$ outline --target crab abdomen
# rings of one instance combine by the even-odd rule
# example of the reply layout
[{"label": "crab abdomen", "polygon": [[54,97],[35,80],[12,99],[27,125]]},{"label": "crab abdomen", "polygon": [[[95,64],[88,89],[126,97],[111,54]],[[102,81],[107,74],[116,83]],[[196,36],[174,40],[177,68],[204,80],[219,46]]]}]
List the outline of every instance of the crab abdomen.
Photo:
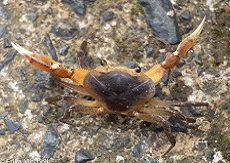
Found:
[{"label": "crab abdomen", "polygon": [[114,70],[104,73],[105,72],[92,71],[85,77],[84,84],[84,88],[97,100],[104,103],[109,110],[114,111],[127,111],[135,106],[142,105],[147,102],[151,98],[152,98],[155,92],[155,88],[154,84],[151,79],[144,75],[135,76],[123,71]]}]

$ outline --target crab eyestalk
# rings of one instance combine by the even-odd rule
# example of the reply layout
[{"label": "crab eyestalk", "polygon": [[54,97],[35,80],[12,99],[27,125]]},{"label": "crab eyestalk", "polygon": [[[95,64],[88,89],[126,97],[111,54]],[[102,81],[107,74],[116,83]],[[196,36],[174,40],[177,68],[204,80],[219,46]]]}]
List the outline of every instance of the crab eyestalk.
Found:
[{"label": "crab eyestalk", "polygon": [[191,48],[192,47],[199,36],[204,26],[205,18],[207,17],[204,17],[202,21],[195,31],[184,39],[181,42],[178,46],[175,52],[171,52],[167,53],[165,60],[163,62],[159,63],[146,72],[145,73],[148,77],[152,79],[155,84],[159,83],[160,81],[166,73],[166,72],[177,64],[180,59],[180,57],[186,54]]}]

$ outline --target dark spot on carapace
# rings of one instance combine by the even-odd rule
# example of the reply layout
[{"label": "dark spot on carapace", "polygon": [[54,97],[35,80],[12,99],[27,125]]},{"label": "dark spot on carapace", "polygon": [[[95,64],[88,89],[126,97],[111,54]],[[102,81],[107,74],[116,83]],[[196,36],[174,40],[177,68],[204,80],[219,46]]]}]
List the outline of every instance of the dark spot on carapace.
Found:
[{"label": "dark spot on carapace", "polygon": [[107,105],[108,109],[115,111],[127,111],[134,103],[138,103],[139,101],[143,103],[147,101],[148,99],[152,98],[155,92],[155,88],[154,84],[151,79],[144,75],[140,76],[133,76],[126,72],[117,70],[115,71],[110,71],[106,73],[99,72],[95,71],[90,72],[86,77],[84,81],[85,81],[84,85],[88,85],[92,90],[93,88],[93,95],[95,95],[95,99],[103,101]]}]

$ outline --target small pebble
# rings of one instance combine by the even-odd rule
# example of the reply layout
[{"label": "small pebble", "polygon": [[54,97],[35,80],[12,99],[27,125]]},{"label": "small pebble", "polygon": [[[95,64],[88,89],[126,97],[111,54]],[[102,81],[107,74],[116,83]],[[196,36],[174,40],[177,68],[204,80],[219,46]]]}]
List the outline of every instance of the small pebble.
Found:
[{"label": "small pebble", "polygon": [[171,126],[171,131],[174,132],[182,132],[186,133],[187,131],[187,125],[181,120],[175,117],[171,117],[167,120],[171,123],[170,128]]},{"label": "small pebble", "polygon": [[52,157],[58,146],[61,142],[61,137],[57,130],[57,128],[53,126],[49,126],[45,134],[45,136],[43,140],[42,141],[41,147],[39,151],[39,152],[42,156],[43,158],[50,159],[48,158]]},{"label": "small pebble", "polygon": [[116,156],[116,162],[119,163],[125,163],[125,158],[121,156]]},{"label": "small pebble", "polygon": [[8,48],[12,47],[10,40],[6,38],[4,38],[3,41],[3,48]]},{"label": "small pebble", "polygon": [[195,58],[195,62],[200,65],[203,65],[202,59],[200,55],[197,55]]},{"label": "small pebble", "polygon": [[102,14],[102,15],[105,22],[107,22],[113,20],[114,16],[114,12],[113,11],[109,11]]},{"label": "small pebble", "polygon": [[146,150],[147,146],[147,144],[145,140],[140,140],[142,141],[138,142],[139,143],[135,145],[133,151],[133,156],[135,157],[139,157],[140,158]]},{"label": "small pebble", "polygon": [[123,66],[125,66],[132,69],[137,68],[135,67],[140,66],[138,64],[132,61],[127,61],[123,63]]},{"label": "small pebble", "polygon": [[166,87],[168,85],[170,73],[172,71],[168,70],[170,71],[167,71],[163,78],[161,80]]},{"label": "small pebble", "polygon": [[9,57],[5,58],[4,60],[0,62],[0,72],[1,70],[2,69],[13,60],[17,53],[16,50],[10,50],[10,54],[11,53]]},{"label": "small pebble", "polygon": [[148,58],[153,57],[154,53],[154,51],[152,47],[150,47],[146,46],[145,49],[147,59]]},{"label": "small pebble", "polygon": [[54,47],[52,42],[48,33],[47,32],[44,36],[45,40],[45,43],[48,48],[49,52],[50,55],[53,60],[58,61],[58,58]]},{"label": "small pebble", "polygon": [[43,115],[46,116],[51,112],[51,107],[48,105],[43,105],[42,107]]},{"label": "small pebble", "polygon": [[177,68],[181,68],[185,63],[185,60],[184,59],[180,59],[176,66]]},{"label": "small pebble", "polygon": [[120,137],[116,139],[115,148],[120,149],[128,146],[131,141],[130,136],[128,135],[124,137]]},{"label": "small pebble", "polygon": [[59,54],[63,56],[66,56],[70,47],[69,45],[65,45],[60,48],[59,49]]},{"label": "small pebble", "polygon": [[204,151],[207,146],[208,148],[208,144],[207,140],[203,140],[205,141],[199,141],[196,143],[195,148],[199,151]]},{"label": "small pebble", "polygon": [[193,52],[189,51],[188,53],[188,57],[186,61],[189,62],[191,62],[195,56]]},{"label": "small pebble", "polygon": [[5,18],[3,19],[8,19],[10,16],[10,14],[8,10],[1,6],[0,7],[0,17]]},{"label": "small pebble", "polygon": [[69,40],[73,38],[78,34],[78,30],[76,28],[68,27],[64,28],[59,26],[60,25],[56,25],[52,26],[52,31],[56,36],[66,40]]},{"label": "small pebble", "polygon": [[7,31],[7,26],[4,24],[0,24],[0,37],[4,36],[2,35],[5,34]]},{"label": "small pebble", "polygon": [[0,128],[0,135],[5,135],[5,129]]},{"label": "small pebble", "polygon": [[42,100],[42,94],[38,93],[32,93],[31,98],[32,101],[34,102],[38,102]]},{"label": "small pebble", "polygon": [[188,110],[194,117],[198,117],[202,115],[200,111],[194,106],[192,105],[191,104],[188,108]]},{"label": "small pebble", "polygon": [[186,10],[181,13],[181,17],[186,20],[190,20],[191,16],[190,18],[191,14],[190,16],[190,11],[188,10]]},{"label": "small pebble", "polygon": [[197,70],[197,76],[200,76],[204,71],[204,69],[203,68],[199,66]]},{"label": "small pebble", "polygon": [[67,5],[72,9],[70,10],[73,10],[77,15],[84,16],[86,11],[85,1],[83,0],[61,0],[61,2]]},{"label": "small pebble", "polygon": [[21,125],[19,122],[10,120],[8,119],[4,119],[5,124],[10,133],[12,134],[16,131],[20,129]]},{"label": "small pebble", "polygon": [[75,158],[75,163],[83,163],[94,160],[94,156],[92,155],[90,151],[83,149],[81,149],[76,153]]},{"label": "small pebble", "polygon": [[175,78],[176,78],[183,75],[181,74],[183,73],[176,71],[174,71],[170,74]]}]

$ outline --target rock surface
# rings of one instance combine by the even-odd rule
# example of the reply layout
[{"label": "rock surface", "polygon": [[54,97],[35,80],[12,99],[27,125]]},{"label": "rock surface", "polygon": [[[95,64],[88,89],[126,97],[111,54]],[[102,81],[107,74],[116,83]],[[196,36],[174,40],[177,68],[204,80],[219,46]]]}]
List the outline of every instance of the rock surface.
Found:
[{"label": "rock surface", "polygon": [[[109,65],[121,65],[125,62],[127,66],[140,66],[142,71],[149,69],[163,57],[166,52],[175,50],[177,45],[172,45],[159,38],[146,21],[148,12],[143,6],[151,4],[149,0],[134,1],[130,0],[109,1],[105,0],[63,1],[48,0],[26,1],[5,0],[0,2],[1,7],[0,14],[0,35],[2,42],[0,50],[0,151],[2,160],[27,159],[40,160],[44,158],[49,158],[49,162],[74,162],[78,151],[82,149],[87,150],[94,158],[92,162],[125,162],[129,163],[170,162],[226,162],[230,160],[229,120],[230,96],[229,39],[229,7],[225,1],[175,1],[172,5],[166,0],[158,1],[158,8],[162,10],[162,15],[158,15],[158,19],[167,21],[172,13],[177,21],[172,32],[176,35],[176,30],[181,33],[183,38],[196,28],[202,19],[206,15],[205,27],[195,45],[172,70],[170,74],[165,77],[165,82],[156,86],[156,98],[174,101],[205,101],[210,103],[210,107],[182,108],[174,107],[169,109],[197,118],[196,123],[186,125],[171,118],[173,133],[177,141],[176,145],[166,157],[161,157],[170,144],[162,130],[162,126],[144,122],[132,117],[116,115],[91,115],[73,114],[71,120],[77,125],[75,127],[64,124],[58,121],[65,111],[73,104],[65,101],[59,101],[56,105],[48,104],[45,99],[59,94],[77,96],[84,99],[93,100],[88,96],[83,96],[60,86],[50,74],[36,69],[10,47],[7,40],[16,42],[31,51],[38,53],[49,54],[49,49],[43,36],[48,33],[53,47],[48,46],[55,51],[59,62],[71,68],[78,66],[77,56],[81,43],[88,37],[88,53],[86,61],[93,69],[100,64],[101,59],[105,59]],[[72,10],[76,3],[81,1],[78,15]],[[56,126],[48,133],[53,133],[47,142],[45,136],[48,131],[49,126]],[[170,39],[174,44],[180,40],[179,35]],[[66,49],[68,44],[68,52],[56,53],[62,48]],[[104,17],[102,13],[108,13]],[[171,33],[166,31],[165,35]],[[70,2],[75,3],[71,6]]]}]

